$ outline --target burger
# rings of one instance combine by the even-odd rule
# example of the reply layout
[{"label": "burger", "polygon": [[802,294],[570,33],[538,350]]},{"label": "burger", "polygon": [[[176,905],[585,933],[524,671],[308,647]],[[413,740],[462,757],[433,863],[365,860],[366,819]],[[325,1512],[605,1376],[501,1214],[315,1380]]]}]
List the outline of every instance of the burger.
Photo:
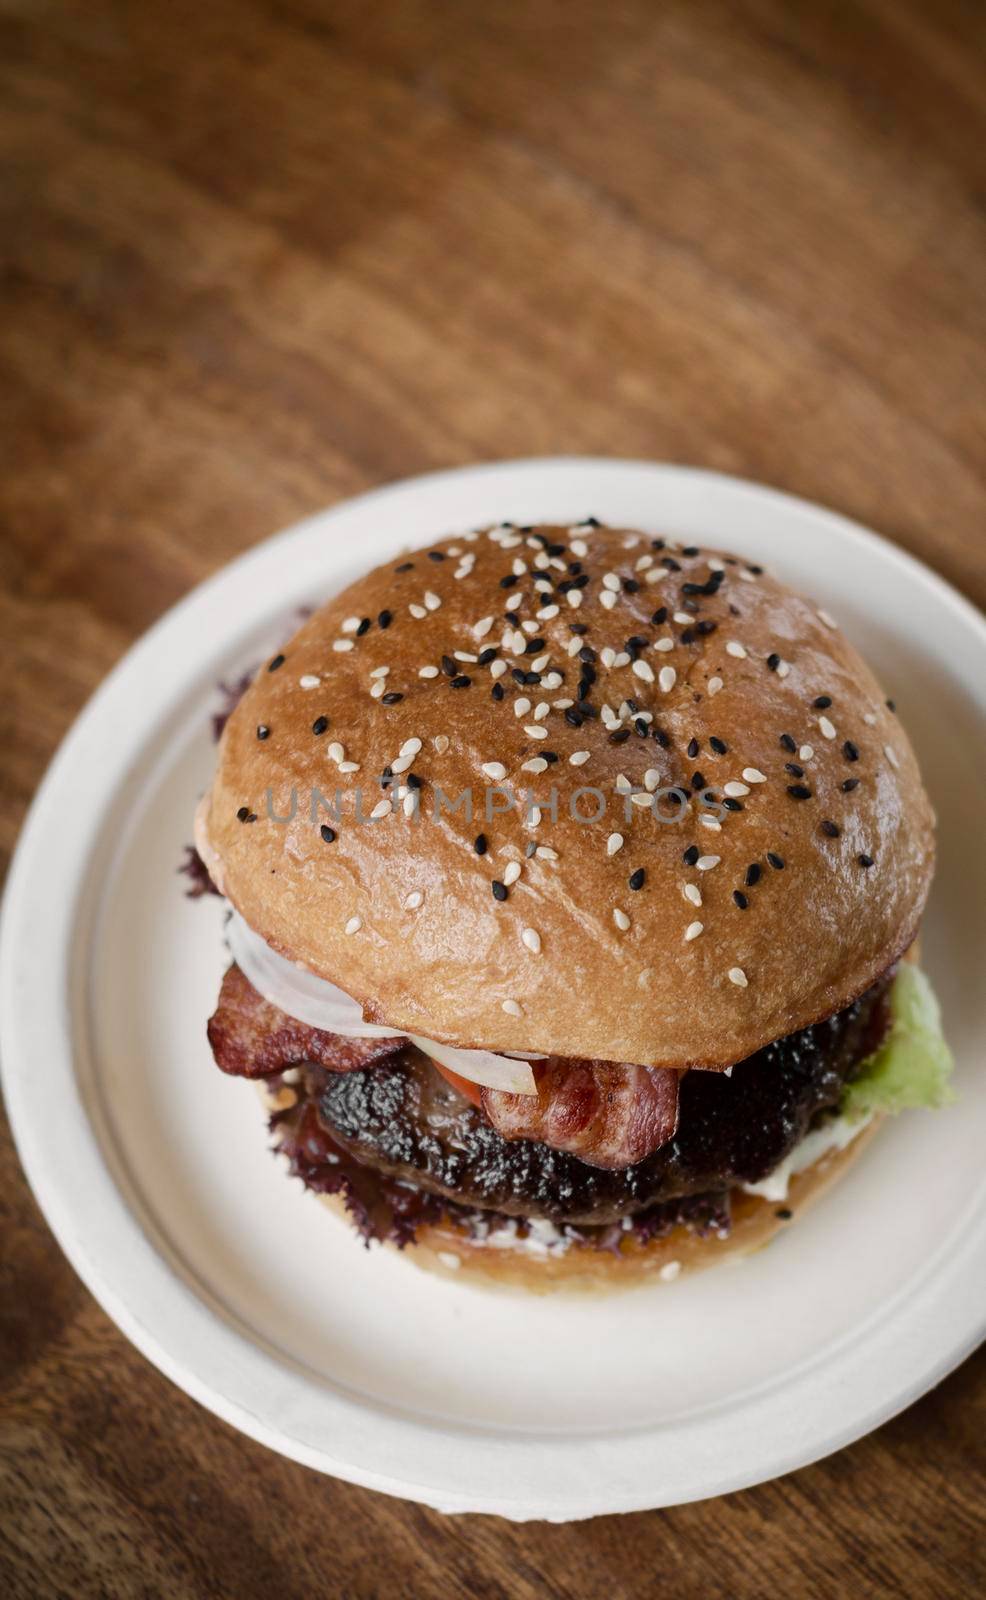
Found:
[{"label": "burger", "polygon": [[663,1280],[762,1246],[846,1170],[888,1113],[945,1102],[950,1061],[935,999],[914,952],[934,867],[933,814],[896,708],[828,613],[739,556],[588,521],[572,526],[499,526],[438,541],[379,566],[320,609],[256,673],[223,728],[214,780],[196,812],[196,849],[228,907],[229,965],[207,1033],[217,1067],[261,1087],[276,1149],[307,1188],[347,1212],[364,1240],[389,1242],[436,1270],[538,1286]]}]

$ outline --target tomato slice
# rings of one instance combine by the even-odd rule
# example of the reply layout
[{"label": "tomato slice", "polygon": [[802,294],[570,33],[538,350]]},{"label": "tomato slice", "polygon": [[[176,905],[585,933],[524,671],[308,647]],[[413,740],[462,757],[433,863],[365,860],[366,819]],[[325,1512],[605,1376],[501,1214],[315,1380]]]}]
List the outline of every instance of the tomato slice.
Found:
[{"label": "tomato slice", "polygon": [[459,1075],[442,1065],[432,1057],[431,1064],[438,1073],[455,1089],[479,1109],[482,1105],[481,1094],[481,1087],[475,1083]]}]

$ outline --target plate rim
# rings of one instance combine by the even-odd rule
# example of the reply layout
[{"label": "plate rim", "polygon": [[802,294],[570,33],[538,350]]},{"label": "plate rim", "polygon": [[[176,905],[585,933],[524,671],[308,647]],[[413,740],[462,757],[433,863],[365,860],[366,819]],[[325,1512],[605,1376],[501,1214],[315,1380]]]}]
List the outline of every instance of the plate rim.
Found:
[{"label": "plate rim", "polygon": [[[531,474],[561,478],[590,474],[606,480],[642,474],[652,482],[658,505],[660,481],[773,502],[803,524],[806,518],[866,545],[936,592],[986,651],[986,620],[973,604],[917,558],[842,514],[751,480],[690,466],[616,458],[558,456],[476,464],[404,478],[334,504],[259,542],[196,586],[133,643],[87,701],[48,765],[20,832],[0,910],[0,1074],[16,1147],[32,1190],[64,1254],[104,1310],[145,1357],[199,1403],[267,1447],[334,1476],[446,1510],[487,1512],[517,1519],[567,1520],[678,1503],[726,1493],[806,1465],[872,1430],[936,1384],[971,1352],[986,1332],[986,1293],[970,1302],[961,1332],[907,1383],[805,1449],[792,1436],[765,1467],[747,1460],[739,1469],[683,1484],[668,1496],[625,1480],[614,1498],[582,1472],[532,1506],[529,1492],[520,1500],[491,1487],[463,1490],[454,1483],[416,1481],[345,1458],[269,1421],[193,1369],[130,1305],[87,1243],[54,1164],[48,1160],[34,1120],[32,1056],[35,1036],[24,1021],[18,954],[37,871],[50,870],[49,813],[88,736],[111,713],[114,699],[148,672],[156,654],[221,592],[251,581],[254,571],[292,541],[299,544],[334,521],[474,481],[477,493],[522,496],[522,479]],[[176,1296],[189,1323],[207,1318],[220,1344],[231,1340],[246,1348],[231,1352],[242,1361],[252,1352],[270,1359],[240,1328],[220,1317],[174,1269],[146,1232],[118,1185],[85,1107],[75,1069],[69,1005],[66,998],[45,1020],[62,1052],[58,1070],[71,1080],[71,1126],[101,1170],[101,1189],[121,1212],[133,1246],[150,1254],[155,1291]],[[75,894],[67,897],[60,923],[72,929],[80,912],[79,900],[90,868],[90,852],[83,847],[74,865]],[[388,1415],[380,1425],[441,1434],[456,1430],[417,1419]],[[107,786],[90,773],[88,789],[109,804],[120,789],[116,774]],[[563,1438],[536,1443],[544,1462],[566,1450]],[[341,1423],[346,1408],[365,1415],[364,1403],[335,1393]],[[954,1275],[958,1259],[975,1247],[966,1236],[948,1253]],[[690,1429],[688,1423],[642,1430],[637,1439]],[[504,1445],[523,1446],[524,1435],[490,1442],[494,1459]],[[921,1296],[927,1296],[936,1273],[921,1274]],[[62,949],[58,972],[70,982],[67,952]],[[94,805],[88,835],[98,834],[98,805]],[[603,1436],[618,1451],[626,1435]],[[567,1441],[567,1448],[586,1448],[582,1438]]]}]

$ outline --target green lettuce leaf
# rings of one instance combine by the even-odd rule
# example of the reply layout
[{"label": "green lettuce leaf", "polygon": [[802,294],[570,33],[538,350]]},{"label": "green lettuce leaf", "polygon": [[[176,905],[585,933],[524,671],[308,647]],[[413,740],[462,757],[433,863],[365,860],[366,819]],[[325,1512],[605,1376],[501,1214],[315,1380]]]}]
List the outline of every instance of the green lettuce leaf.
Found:
[{"label": "green lettuce leaf", "polygon": [[940,1008],[928,978],[918,967],[904,962],[897,973],[890,996],[891,1025],[885,1039],[877,1051],[865,1062],[858,1077],[847,1086],[841,1112],[852,1121],[876,1114],[896,1113],[910,1108],[939,1108],[956,1098],[949,1082],[954,1060],[942,1032]]}]

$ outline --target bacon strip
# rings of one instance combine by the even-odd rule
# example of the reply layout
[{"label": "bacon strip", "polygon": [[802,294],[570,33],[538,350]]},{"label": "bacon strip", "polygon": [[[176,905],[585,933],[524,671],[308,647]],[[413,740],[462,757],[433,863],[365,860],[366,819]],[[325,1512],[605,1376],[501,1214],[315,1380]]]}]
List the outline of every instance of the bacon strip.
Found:
[{"label": "bacon strip", "polygon": [[369,1066],[392,1055],[406,1045],[402,1037],[349,1038],[318,1030],[289,1016],[263,998],[234,963],[224,976],[217,1008],[208,1025],[208,1037],[216,1063],[224,1072],[249,1078],[266,1077],[302,1062],[316,1063],[330,1071],[343,1073]]},{"label": "bacon strip", "polygon": [[613,1170],[633,1165],[667,1142],[676,1132],[678,1113],[678,1073],[673,1070],[591,1060],[551,1060],[534,1069],[538,1087],[537,1098],[483,1088],[483,1106],[492,1125],[505,1138],[537,1141],[574,1154],[589,1165]]}]

